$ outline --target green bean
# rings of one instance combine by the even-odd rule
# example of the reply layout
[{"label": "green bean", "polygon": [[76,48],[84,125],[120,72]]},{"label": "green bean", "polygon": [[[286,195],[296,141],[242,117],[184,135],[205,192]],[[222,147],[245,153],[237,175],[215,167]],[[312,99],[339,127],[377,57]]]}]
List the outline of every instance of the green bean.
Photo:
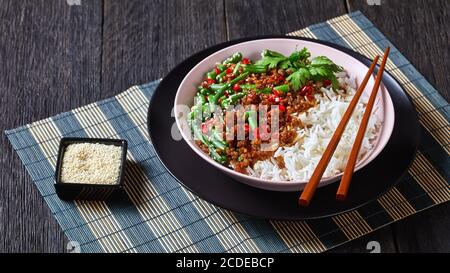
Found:
[{"label": "green bean", "polygon": [[226,142],[223,141],[223,136],[219,133],[217,129],[215,128],[212,133],[213,138],[214,138],[219,141],[221,141],[225,144],[223,145],[227,145]]},{"label": "green bean", "polygon": [[195,118],[196,109],[197,107],[195,106],[193,107],[192,107],[190,112],[189,113],[189,120],[194,120]]},{"label": "green bean", "polygon": [[225,84],[213,84],[209,86],[210,89],[215,92],[216,91],[223,87]]},{"label": "green bean", "polygon": [[256,111],[247,111],[246,110],[245,115],[248,120],[249,125],[251,129],[253,129],[257,128],[257,115]]},{"label": "green bean", "polygon": [[223,78],[226,74],[226,70],[223,71],[219,74],[216,76],[216,81],[220,83],[221,83],[223,82]]},{"label": "green bean", "polygon": [[209,145],[210,156],[216,161],[220,163],[221,164],[223,164],[227,161],[226,156],[223,156],[218,153],[213,145]]},{"label": "green bean", "polygon": [[237,76],[239,73],[239,68],[241,67],[241,63],[239,61],[234,68],[232,73],[233,73],[234,76]]},{"label": "green bean", "polygon": [[222,99],[221,105],[222,109],[227,109],[230,104],[230,101],[227,99],[223,100]]},{"label": "green bean", "polygon": [[215,71],[216,70],[213,70],[207,73],[207,78],[210,79],[215,79],[217,75]]},{"label": "green bean", "polygon": [[202,141],[205,145],[209,146],[211,145],[207,138],[202,132],[200,127],[196,124],[195,123],[192,127],[194,134],[195,138]]},{"label": "green bean", "polygon": [[221,150],[223,150],[229,145],[224,141],[222,135],[221,137],[219,133],[217,130],[213,130],[212,135],[210,138],[210,141],[213,146]]},{"label": "green bean", "polygon": [[250,65],[246,65],[244,70],[253,73],[264,73],[268,70],[267,69],[265,65],[254,65],[248,64]]},{"label": "green bean", "polygon": [[245,72],[243,73],[229,82],[228,84],[231,86],[246,78],[249,74],[248,72]]},{"label": "green bean", "polygon": [[223,62],[224,66],[226,64],[235,63],[235,64],[240,61],[242,60],[242,54],[239,52],[234,53],[232,56],[231,56],[225,60]]},{"label": "green bean", "polygon": [[262,89],[258,89],[257,88],[256,93],[261,94],[261,93],[265,94],[269,94],[272,93],[272,88],[267,87]]},{"label": "green bean", "polygon": [[195,100],[195,104],[198,105],[204,105],[202,104],[206,103],[206,99],[205,96],[200,93],[197,93],[197,94],[194,100]]},{"label": "green bean", "polygon": [[201,88],[198,92],[204,96],[206,96],[210,94],[211,92],[209,89],[205,88]]},{"label": "green bean", "polygon": [[256,89],[256,84],[242,84],[240,85],[241,89],[247,90]]},{"label": "green bean", "polygon": [[240,92],[242,93],[237,93],[230,96],[229,97],[228,99],[230,104],[236,104],[238,100],[244,97],[247,93],[248,92]]},{"label": "green bean", "polygon": [[221,64],[217,64],[216,66],[219,70],[221,72],[225,70],[227,68],[226,65]]},{"label": "green bean", "polygon": [[249,73],[247,72],[240,75],[226,84],[221,88],[217,90],[216,94],[210,99],[210,103],[215,104],[218,102],[219,98],[223,96],[224,92],[228,89],[233,85],[238,82],[244,79],[248,76]]},{"label": "green bean", "polygon": [[274,87],[275,90],[280,91],[284,93],[287,93],[290,89],[289,85],[287,84],[283,85],[281,85]]},{"label": "green bean", "polygon": [[211,144],[216,148],[221,149],[219,150],[223,150],[227,147],[224,143],[223,145],[223,142],[217,140],[213,138],[212,140],[211,138]]}]

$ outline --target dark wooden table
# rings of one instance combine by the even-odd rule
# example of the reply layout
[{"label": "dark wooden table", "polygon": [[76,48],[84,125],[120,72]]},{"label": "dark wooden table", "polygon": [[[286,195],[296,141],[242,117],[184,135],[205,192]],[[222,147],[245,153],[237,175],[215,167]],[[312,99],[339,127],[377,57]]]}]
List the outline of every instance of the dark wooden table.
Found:
[{"label": "dark wooden table", "polygon": [[[449,51],[450,0],[381,1],[381,6],[369,6],[366,0],[302,0],[279,1],[257,0],[190,1],[162,0],[155,1],[91,0],[0,0],[0,111],[1,115],[0,132],[114,95],[132,85],[148,82],[162,77],[184,58],[207,47],[230,39],[261,34],[283,34],[351,11],[360,10],[376,25],[441,93],[446,99],[450,100]],[[67,240],[2,132],[0,151],[0,252],[64,252]],[[338,252],[365,252],[367,241],[379,240],[382,252],[450,252],[450,202],[415,215],[332,250]],[[72,3],[81,2],[81,5],[67,5]]]}]

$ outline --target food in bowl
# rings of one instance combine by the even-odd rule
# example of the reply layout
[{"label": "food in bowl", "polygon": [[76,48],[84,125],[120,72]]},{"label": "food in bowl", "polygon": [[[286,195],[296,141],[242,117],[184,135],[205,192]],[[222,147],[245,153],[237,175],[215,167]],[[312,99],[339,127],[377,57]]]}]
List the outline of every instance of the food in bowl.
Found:
[{"label": "food in bowl", "polygon": [[[263,179],[282,181],[303,181],[309,178],[318,162],[343,114],[355,92],[357,82],[341,68],[324,55],[313,58],[307,49],[303,48],[287,56],[272,50],[266,49],[261,54],[262,58],[254,62],[248,58],[244,58],[241,53],[236,53],[217,65],[205,75],[204,80],[199,84],[189,116],[188,121],[198,147],[216,161],[238,172]],[[360,101],[336,151],[324,175],[328,177],[341,173],[344,167],[365,108],[365,103]],[[380,125],[377,115],[373,115],[368,127],[360,154],[360,158],[371,149]]]}]

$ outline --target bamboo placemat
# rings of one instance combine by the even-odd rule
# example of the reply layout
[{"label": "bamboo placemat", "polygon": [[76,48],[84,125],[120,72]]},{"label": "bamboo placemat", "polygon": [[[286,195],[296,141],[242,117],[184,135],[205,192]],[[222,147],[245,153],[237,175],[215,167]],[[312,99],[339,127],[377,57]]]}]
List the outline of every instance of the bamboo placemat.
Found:
[{"label": "bamboo placemat", "polygon": [[[325,40],[348,47],[372,59],[387,46],[392,46],[387,69],[401,84],[412,99],[418,112],[421,126],[421,142],[418,154],[407,174],[398,185],[379,199],[351,212],[324,219],[292,222],[258,220],[219,208],[200,199],[179,185],[164,168],[157,158],[147,132],[146,117],[149,100],[159,81],[132,87],[114,97],[11,130],[6,131],[7,136],[55,217],[69,239],[79,243],[82,252],[321,252],[371,232],[381,227],[433,206],[450,200],[450,188],[449,184],[450,162],[450,108],[448,103],[366,17],[361,12],[355,12],[288,34]],[[62,136],[112,138],[122,138],[128,140],[129,146],[127,171],[125,178],[125,190],[106,201],[81,201],[69,202],[61,201],[55,194],[53,179],[59,140]]]}]

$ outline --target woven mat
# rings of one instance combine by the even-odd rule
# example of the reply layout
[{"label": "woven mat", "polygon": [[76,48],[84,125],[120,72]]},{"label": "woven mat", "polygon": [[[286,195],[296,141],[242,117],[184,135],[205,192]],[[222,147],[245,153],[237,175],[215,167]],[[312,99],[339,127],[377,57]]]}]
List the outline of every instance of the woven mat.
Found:
[{"label": "woven mat", "polygon": [[[397,186],[380,198],[359,209],[333,217],[318,220],[289,222],[258,220],[219,208],[200,199],[180,186],[167,172],[157,158],[147,132],[146,117],[149,100],[159,81],[132,87],[114,97],[98,102],[6,132],[10,141],[55,217],[69,239],[80,244],[82,252],[321,252],[430,207],[450,200],[449,178],[450,108],[448,103],[362,13],[355,12],[289,34],[329,41],[351,48],[370,58],[378,54],[387,46],[393,47],[386,68],[402,85],[412,99],[418,112],[421,126],[421,143],[419,152],[408,173]],[[53,184],[53,178],[59,141],[62,136],[114,138],[123,138],[129,141],[128,159],[131,163],[127,168],[124,192],[117,194],[107,201],[90,202],[86,201],[64,202],[56,196]]]}]

